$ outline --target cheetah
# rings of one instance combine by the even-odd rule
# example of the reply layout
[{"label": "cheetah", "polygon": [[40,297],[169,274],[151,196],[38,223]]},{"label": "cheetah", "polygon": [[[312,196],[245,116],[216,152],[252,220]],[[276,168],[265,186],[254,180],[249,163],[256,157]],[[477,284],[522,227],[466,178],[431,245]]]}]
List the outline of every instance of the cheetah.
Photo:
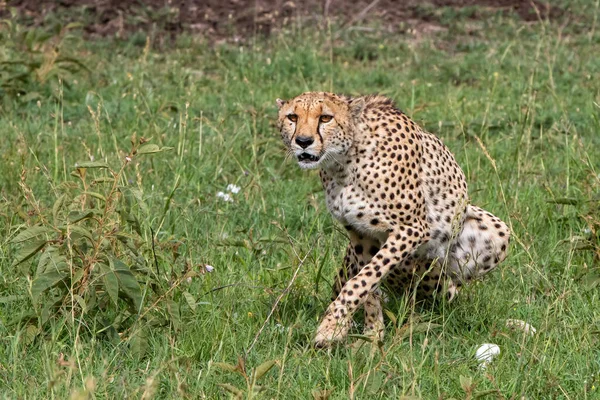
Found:
[{"label": "cheetah", "polygon": [[335,278],[333,300],[323,316],[314,340],[316,347],[324,347],[343,339],[347,334],[354,313],[361,305],[365,311],[364,334],[383,340],[384,325],[381,301],[381,286],[403,294],[412,289],[420,296],[429,296],[438,291],[452,298],[463,283],[488,273],[506,258],[510,233],[506,224],[490,213],[469,203],[465,176],[449,149],[435,136],[425,131],[397,108],[389,98],[377,95],[350,97],[323,92],[307,92],[288,101],[277,99],[278,113],[278,127],[289,155],[295,157],[299,166],[304,169],[318,168],[329,211],[346,229],[350,240],[342,266]]}]

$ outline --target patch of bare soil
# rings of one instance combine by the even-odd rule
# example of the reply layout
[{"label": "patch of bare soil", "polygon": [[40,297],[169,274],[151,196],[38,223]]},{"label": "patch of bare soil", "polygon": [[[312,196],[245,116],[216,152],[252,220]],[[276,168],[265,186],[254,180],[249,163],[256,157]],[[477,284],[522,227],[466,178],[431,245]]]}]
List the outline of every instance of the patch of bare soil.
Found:
[{"label": "patch of bare soil", "polygon": [[65,17],[70,21],[86,20],[85,31],[92,36],[124,36],[131,32],[157,29],[175,34],[185,31],[189,31],[215,39],[228,37],[241,39],[256,34],[268,35],[290,23],[301,24],[322,23],[328,19],[344,25],[348,25],[378,21],[384,29],[392,32],[405,30],[407,26],[431,27],[440,24],[434,10],[444,7],[458,9],[473,8],[469,18],[484,18],[477,10],[488,10],[515,15],[526,21],[535,21],[541,18],[553,20],[562,17],[565,12],[560,8],[538,0],[355,0],[271,0],[139,0],[135,1],[121,0],[13,0],[4,5],[0,0],[0,17],[9,15],[8,8],[13,6],[24,19],[35,25],[43,24],[47,13],[54,12]]}]

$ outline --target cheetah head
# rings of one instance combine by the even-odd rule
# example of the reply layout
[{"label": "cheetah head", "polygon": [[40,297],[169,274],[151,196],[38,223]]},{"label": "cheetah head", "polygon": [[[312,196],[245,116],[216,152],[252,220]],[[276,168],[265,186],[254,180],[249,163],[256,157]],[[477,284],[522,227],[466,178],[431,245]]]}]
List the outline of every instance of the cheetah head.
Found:
[{"label": "cheetah head", "polygon": [[278,125],[284,143],[290,154],[295,156],[300,167],[304,169],[311,169],[326,165],[337,160],[346,153],[353,143],[354,130],[355,122],[362,111],[365,101],[361,98],[354,99],[329,93],[317,92],[307,92],[288,101],[277,99],[277,104],[279,108]]}]

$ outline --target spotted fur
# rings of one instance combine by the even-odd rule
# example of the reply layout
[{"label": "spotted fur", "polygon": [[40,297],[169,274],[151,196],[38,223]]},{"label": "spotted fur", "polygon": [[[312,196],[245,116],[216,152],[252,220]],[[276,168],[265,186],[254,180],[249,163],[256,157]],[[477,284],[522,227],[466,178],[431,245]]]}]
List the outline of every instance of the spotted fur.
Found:
[{"label": "spotted fur", "polygon": [[423,130],[396,107],[391,100],[382,96],[347,97],[328,93],[309,92],[288,101],[277,100],[279,111],[278,124],[284,143],[302,168],[319,168],[328,208],[333,216],[346,227],[350,239],[343,265],[334,281],[334,300],[328,308],[318,329],[315,342],[320,347],[345,337],[353,314],[362,305],[365,311],[365,334],[383,336],[383,319],[380,295],[381,284],[399,293],[414,289],[422,297],[445,289],[451,298],[465,281],[484,275],[506,258],[510,232],[505,223],[488,212],[469,204],[465,176],[451,153],[439,138]]}]

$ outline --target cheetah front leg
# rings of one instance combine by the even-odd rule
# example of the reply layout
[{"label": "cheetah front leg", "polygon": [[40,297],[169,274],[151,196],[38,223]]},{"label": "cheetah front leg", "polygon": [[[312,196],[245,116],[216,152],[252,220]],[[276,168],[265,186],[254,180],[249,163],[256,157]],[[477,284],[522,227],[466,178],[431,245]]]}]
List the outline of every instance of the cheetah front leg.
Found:
[{"label": "cheetah front leg", "polygon": [[[394,228],[383,245],[369,263],[362,268],[360,272],[346,282],[335,301],[330,304],[318,329],[315,339],[315,346],[324,347],[334,341],[338,341],[344,338],[347,334],[352,316],[358,307],[366,303],[367,299],[379,299],[372,296],[377,290],[381,282],[393,266],[397,265],[409,256],[421,243],[424,237],[424,229],[414,226],[402,225]],[[381,310],[380,301],[371,301],[367,309],[377,308]]]},{"label": "cheetah front leg", "polygon": [[[364,266],[370,262],[372,258],[379,250],[379,241],[364,237],[349,229],[350,242],[346,251],[343,265],[336,276],[335,281],[332,302],[336,299],[342,290],[347,281],[356,275]],[[384,332],[384,325],[383,312],[381,304],[381,294],[379,288],[375,291],[368,294],[364,306],[364,335],[377,340],[383,340]],[[359,287],[354,287],[354,289],[359,289]]]}]

